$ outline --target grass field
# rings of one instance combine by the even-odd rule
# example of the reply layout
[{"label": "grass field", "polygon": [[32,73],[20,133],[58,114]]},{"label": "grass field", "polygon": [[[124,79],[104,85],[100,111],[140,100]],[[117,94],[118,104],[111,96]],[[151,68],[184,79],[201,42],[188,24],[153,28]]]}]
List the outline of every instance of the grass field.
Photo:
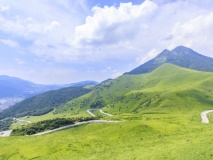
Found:
[{"label": "grass field", "polygon": [[202,124],[200,118],[199,114],[194,115],[190,114],[183,115],[181,114],[163,114],[145,113],[140,115],[132,114],[123,114],[118,117],[124,121],[117,123],[104,124],[100,123],[96,124],[89,124],[76,127],[46,135],[34,137],[29,136],[27,137],[18,137],[0,138],[0,159],[16,160],[21,159],[61,159],[59,160],[68,159],[104,159],[124,159],[128,160],[139,159],[163,159],[161,160],[169,159],[190,159],[195,160],[210,159],[213,155],[213,148],[212,144],[213,136],[213,124]]}]

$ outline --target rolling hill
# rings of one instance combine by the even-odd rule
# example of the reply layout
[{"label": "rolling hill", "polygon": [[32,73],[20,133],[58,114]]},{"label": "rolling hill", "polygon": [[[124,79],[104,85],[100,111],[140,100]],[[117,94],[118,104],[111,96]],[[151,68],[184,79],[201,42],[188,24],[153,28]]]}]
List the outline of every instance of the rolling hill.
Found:
[{"label": "rolling hill", "polygon": [[74,100],[70,101],[63,106],[58,108],[56,112],[69,112],[76,111],[85,110],[89,108],[102,108],[107,111],[113,114],[132,113],[141,113],[145,111],[151,111],[168,112],[175,111],[179,112],[183,110],[184,111],[192,111],[195,109],[200,111],[208,108],[212,108],[213,98],[213,73],[207,72],[202,72],[184,68],[172,64],[166,63],[150,73],[138,75],[124,75],[114,80],[107,81],[107,82],[97,86],[93,90],[93,91]]},{"label": "rolling hill", "polygon": [[171,51],[170,51],[166,49],[163,51],[157,56],[151,60],[143,64],[129,72],[125,73],[126,74],[141,74],[148,73],[152,71],[161,65],[165,63],[169,63],[174,64],[178,66],[191,69],[200,71],[213,72],[213,58],[207,57],[200,54],[196,52],[189,48],[183,46],[179,46],[177,47]]}]

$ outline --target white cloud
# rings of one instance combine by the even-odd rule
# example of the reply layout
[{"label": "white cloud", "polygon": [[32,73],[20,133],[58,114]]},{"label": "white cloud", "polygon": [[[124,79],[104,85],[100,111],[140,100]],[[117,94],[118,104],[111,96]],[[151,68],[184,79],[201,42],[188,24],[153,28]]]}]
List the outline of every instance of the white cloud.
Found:
[{"label": "white cloud", "polygon": [[[110,7],[106,6],[103,8],[96,6],[92,8],[93,16],[88,16],[86,19],[86,23],[75,28],[76,36],[76,43],[79,43],[83,45],[88,44],[94,45],[119,43],[119,42],[127,40],[131,40],[128,38],[134,37],[141,25],[143,26],[143,19],[146,19],[148,15],[150,15],[157,7],[157,5],[153,2],[149,0],[146,0],[145,2],[140,5],[134,5],[130,2],[131,3],[121,3],[119,7],[117,9],[114,5]],[[144,26],[147,27],[145,24]]]},{"label": "white cloud", "polygon": [[114,70],[112,75],[111,78],[113,78],[113,79],[118,77],[122,75],[123,73],[120,72],[116,70]]},{"label": "white cloud", "polygon": [[139,63],[137,64],[142,64],[149,60],[153,58],[158,54],[159,54],[160,51],[155,48],[152,49],[145,55],[140,56],[136,58],[136,61]]},{"label": "white cloud", "polygon": [[20,45],[18,43],[9,39],[0,39],[0,43],[2,43],[11,47],[17,47]]},{"label": "white cloud", "polygon": [[[209,41],[208,36],[212,34],[212,1],[208,0],[203,3],[197,0],[177,1],[170,3],[166,0],[160,2],[148,0],[139,5],[134,5],[131,3],[122,3],[117,7],[113,6],[107,7],[93,7],[89,16],[81,16],[80,11],[88,9],[85,0],[82,0],[71,4],[68,0],[63,0],[59,2],[53,1],[44,2],[39,0],[31,3],[21,0],[17,3],[13,1],[8,0],[8,3],[0,6],[11,6],[9,7],[3,7],[10,9],[11,13],[9,17],[5,15],[0,15],[0,32],[12,35],[11,41],[15,41],[22,38],[31,43],[25,43],[29,46],[22,46],[22,47],[39,56],[43,56],[46,58],[52,58],[58,61],[94,61],[114,58],[115,59],[136,59],[132,57],[140,57],[140,62],[143,62],[152,56],[146,55],[155,48],[158,52],[169,47],[169,49],[181,44],[190,46],[202,50],[198,46],[199,41],[205,42],[204,36]],[[30,9],[32,5],[42,11],[45,11],[49,14],[44,14],[36,9]],[[206,43],[205,47],[211,43]],[[83,23],[85,17],[86,22]]]},{"label": "white cloud", "polygon": [[74,37],[74,32],[75,26],[81,23],[84,16],[87,12],[87,8],[86,3],[82,0],[71,2],[68,0],[63,0],[59,1],[53,0],[42,1],[44,0],[30,1],[20,0],[16,1],[10,0],[6,0],[8,1],[0,2],[0,6],[5,6],[10,5],[10,10],[9,14],[0,14],[0,36],[3,35],[4,39],[7,39],[7,36],[10,37],[11,41],[21,41],[19,43],[25,52],[36,54],[36,55],[58,60],[58,57],[65,60],[70,59],[76,59],[74,58],[67,58],[70,57],[75,57],[71,53],[73,50],[71,45],[72,37]]}]

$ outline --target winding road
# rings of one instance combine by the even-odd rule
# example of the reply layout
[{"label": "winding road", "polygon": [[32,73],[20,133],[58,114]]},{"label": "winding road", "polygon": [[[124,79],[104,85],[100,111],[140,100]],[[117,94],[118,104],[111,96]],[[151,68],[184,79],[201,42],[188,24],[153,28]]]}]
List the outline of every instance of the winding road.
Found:
[{"label": "winding road", "polygon": [[[88,121],[82,122],[77,122],[74,124],[69,125],[58,128],[51,130],[47,130],[49,131],[42,132],[32,135],[33,136],[37,136],[46,134],[54,132],[61,130],[62,130],[72,127],[84,124],[95,123],[107,123],[118,122],[120,121],[106,120],[92,120]],[[94,110],[98,110],[103,114],[107,115],[108,116],[114,116],[105,112],[101,109],[89,109],[88,108],[87,113],[94,117],[96,117],[96,115],[95,115],[90,111]],[[0,132],[0,137],[5,137],[10,136],[10,135],[12,131],[13,130],[8,130],[10,131],[6,131]],[[13,119],[15,120],[29,123],[33,123],[30,121],[24,120],[16,118]]]},{"label": "winding road", "polygon": [[207,118],[207,114],[211,113],[212,111],[213,113],[213,110],[208,110],[201,113],[202,124],[203,123],[209,123],[209,119]]},{"label": "winding road", "polygon": [[[32,135],[33,136],[37,136],[46,134],[54,132],[61,130],[62,130],[72,127],[84,124],[93,123],[107,123],[118,122],[120,121],[106,120],[92,120],[88,121],[82,122],[77,122],[74,124],[69,125],[58,128],[51,130],[47,130],[49,131],[42,132]],[[113,115],[106,113],[102,110],[100,109],[89,109],[88,108],[87,113],[94,117],[96,117],[96,115],[95,115],[90,111],[94,110],[98,110],[103,114],[107,115],[108,116],[113,116]]]},{"label": "winding road", "polygon": [[118,122],[120,121],[115,121],[109,120],[111,121],[107,120],[92,120],[88,121],[82,122],[77,122],[74,124],[69,125],[62,127],[51,130],[50,130],[43,132],[38,133],[31,136],[37,136],[46,134],[56,132],[57,131],[66,129],[72,127],[84,124],[95,123],[113,123]]},{"label": "winding road", "polygon": [[95,115],[90,111],[94,110],[98,110],[103,114],[107,115],[108,116],[114,116],[105,112],[101,109],[89,109],[88,108],[87,113],[94,117],[96,117],[96,115]]}]

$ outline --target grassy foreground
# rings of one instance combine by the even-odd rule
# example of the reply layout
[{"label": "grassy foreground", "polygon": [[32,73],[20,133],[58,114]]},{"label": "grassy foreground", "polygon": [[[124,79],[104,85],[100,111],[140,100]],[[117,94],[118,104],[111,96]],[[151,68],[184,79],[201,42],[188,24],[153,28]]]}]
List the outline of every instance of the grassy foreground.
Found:
[{"label": "grassy foreground", "polygon": [[34,137],[29,136],[21,137],[0,138],[0,159],[15,160],[29,159],[44,160],[52,160],[56,159],[63,160],[87,159],[91,160],[102,159],[119,159],[123,160],[146,159],[161,160],[182,159],[192,160],[213,159],[213,147],[212,143],[213,139],[213,124],[202,124],[200,121],[199,112],[197,115],[176,113],[170,114],[154,114],[143,114],[139,115],[131,114],[124,114],[117,117],[125,121],[118,123],[104,123],[90,124],[79,126],[65,130],[46,135]]}]

